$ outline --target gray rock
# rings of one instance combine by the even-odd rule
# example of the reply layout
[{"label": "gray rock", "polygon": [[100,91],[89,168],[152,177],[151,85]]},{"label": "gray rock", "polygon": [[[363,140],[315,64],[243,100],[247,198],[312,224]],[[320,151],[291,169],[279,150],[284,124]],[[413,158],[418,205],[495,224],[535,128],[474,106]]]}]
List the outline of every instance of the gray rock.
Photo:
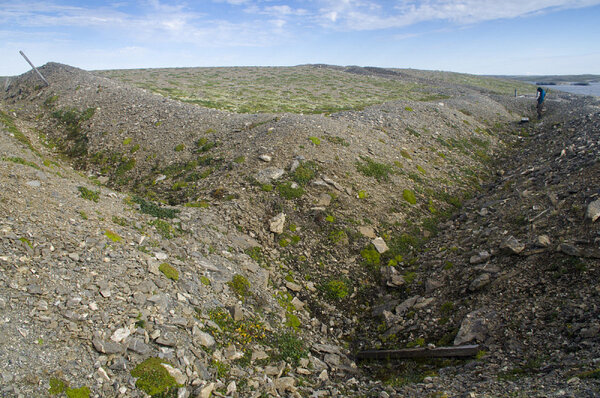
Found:
[{"label": "gray rock", "polygon": [[482,263],[486,261],[491,257],[490,253],[484,250],[485,251],[482,251],[477,254],[470,257],[470,264],[477,264]]},{"label": "gray rock", "polygon": [[285,376],[287,377],[282,377],[274,381],[275,387],[280,394],[285,394],[283,393],[289,392],[294,393],[296,390],[295,386],[296,382],[296,381],[293,377]]},{"label": "gray rock", "polygon": [[158,338],[156,338],[155,342],[160,345],[169,347],[173,347],[177,345],[175,338],[169,333],[165,334],[161,334]]},{"label": "gray rock", "polygon": [[537,245],[543,247],[549,247],[551,243],[550,238],[546,235],[545,234],[543,235],[538,236],[537,241]]},{"label": "gray rock", "polygon": [[443,281],[436,279],[432,278],[428,278],[425,283],[425,287],[426,293],[431,293],[444,285]]},{"label": "gray rock", "polygon": [[33,181],[27,181],[26,184],[27,185],[33,188],[39,188],[41,186],[41,182],[36,180],[31,180]]},{"label": "gray rock", "polygon": [[317,201],[316,205],[320,207],[326,207],[330,205],[331,201],[331,196],[328,194],[324,193],[320,195]]},{"label": "gray rock", "polygon": [[487,337],[488,331],[487,324],[482,312],[478,310],[466,315],[462,322],[454,341],[454,345],[459,345],[474,341],[483,341]]},{"label": "gray rock", "polygon": [[564,253],[571,256],[580,256],[582,255],[582,251],[580,249],[573,245],[568,243],[562,243],[557,247],[557,251]]},{"label": "gray rock", "polygon": [[505,240],[501,246],[501,249],[508,253],[513,254],[520,254],[525,248],[525,244],[522,243],[513,236],[511,236]]},{"label": "gray rock", "polygon": [[259,171],[255,176],[256,180],[262,184],[267,184],[282,177],[285,173],[284,169],[278,168],[270,167]]},{"label": "gray rock", "polygon": [[243,315],[242,307],[238,304],[236,303],[235,305],[229,308],[230,313],[233,319],[237,322],[243,320],[244,316]]},{"label": "gray rock", "polygon": [[295,283],[291,282],[287,281],[289,282],[286,282],[286,287],[291,290],[295,292],[299,292],[302,290],[302,286],[299,285]]},{"label": "gray rock", "polygon": [[582,338],[587,339],[598,337],[600,333],[600,325],[596,324],[594,324],[586,328],[581,329],[580,334]]},{"label": "gray rock", "polygon": [[119,343],[129,336],[131,332],[130,332],[129,328],[119,328],[112,334],[111,339],[113,341],[117,343]]},{"label": "gray rock", "polygon": [[109,367],[111,370],[116,371],[126,371],[128,367],[129,362],[124,358],[120,356],[116,358],[115,358],[113,362]]},{"label": "gray rock", "polygon": [[146,344],[143,340],[136,338],[134,338],[129,341],[128,346],[128,350],[132,351],[141,355],[144,355],[150,352],[151,350],[150,346]]},{"label": "gray rock", "polygon": [[341,363],[341,359],[340,355],[329,353],[324,355],[324,359],[325,363],[327,363],[330,367],[334,367],[335,368],[339,367]]},{"label": "gray rock", "polygon": [[316,351],[321,352],[335,354],[339,354],[341,355],[342,353],[339,347],[334,345],[328,344],[320,344],[316,343],[312,345],[312,349]]},{"label": "gray rock", "polygon": [[79,254],[74,252],[68,255],[70,259],[71,258],[74,261],[79,261],[80,259]]},{"label": "gray rock", "polygon": [[294,173],[296,169],[300,166],[300,161],[298,159],[294,159],[291,164],[289,168],[290,172],[290,173]]},{"label": "gray rock", "polygon": [[306,304],[296,297],[294,297],[291,302],[292,306],[293,305],[296,310],[301,310],[305,307],[303,306]]},{"label": "gray rock", "polygon": [[377,237],[371,242],[375,247],[377,251],[381,254],[382,254],[389,250],[389,248],[385,242],[381,237]]},{"label": "gray rock", "polygon": [[489,273],[485,273],[478,276],[478,277],[473,280],[469,286],[469,290],[471,291],[475,291],[479,290],[487,285],[491,282],[491,278]]},{"label": "gray rock", "polygon": [[168,364],[164,363],[160,364],[166,369],[171,376],[175,379],[178,384],[183,385],[187,382],[187,377],[178,369]]},{"label": "gray rock", "polygon": [[112,354],[121,353],[125,351],[125,347],[121,344],[110,341],[105,341],[98,337],[93,337],[92,343],[95,349],[99,352],[105,354]]},{"label": "gray rock", "polygon": [[600,218],[600,199],[599,199],[590,203],[587,208],[585,217],[593,223],[594,222],[599,218]]},{"label": "gray rock", "polygon": [[364,236],[372,239],[376,238],[376,234],[374,229],[372,227],[366,226],[360,226],[358,229],[359,232]]},{"label": "gray rock", "polygon": [[198,338],[201,345],[207,347],[211,347],[215,345],[215,340],[212,335],[202,331],[201,330],[198,334]]},{"label": "gray rock", "polygon": [[38,295],[42,294],[42,290],[40,286],[36,284],[32,284],[27,286],[27,291],[29,294],[33,294]]},{"label": "gray rock", "polygon": [[395,312],[397,315],[401,315],[416,304],[417,300],[421,298],[420,296],[414,296],[405,300],[397,306],[395,308]]},{"label": "gray rock", "polygon": [[270,220],[270,231],[274,233],[279,234],[283,233],[285,225],[286,217],[285,213],[279,213]]},{"label": "gray rock", "polygon": [[270,155],[266,154],[262,154],[258,156],[261,161],[267,162],[267,163],[272,161],[272,157]]}]

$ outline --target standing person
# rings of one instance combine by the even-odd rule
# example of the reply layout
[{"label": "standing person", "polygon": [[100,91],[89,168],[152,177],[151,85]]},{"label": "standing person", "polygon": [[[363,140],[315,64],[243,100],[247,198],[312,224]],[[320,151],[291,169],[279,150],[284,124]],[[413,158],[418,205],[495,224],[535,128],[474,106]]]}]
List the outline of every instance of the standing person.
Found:
[{"label": "standing person", "polygon": [[537,90],[537,112],[538,118],[539,120],[542,116],[542,111],[544,100],[545,100],[546,92],[542,87],[538,87]]}]

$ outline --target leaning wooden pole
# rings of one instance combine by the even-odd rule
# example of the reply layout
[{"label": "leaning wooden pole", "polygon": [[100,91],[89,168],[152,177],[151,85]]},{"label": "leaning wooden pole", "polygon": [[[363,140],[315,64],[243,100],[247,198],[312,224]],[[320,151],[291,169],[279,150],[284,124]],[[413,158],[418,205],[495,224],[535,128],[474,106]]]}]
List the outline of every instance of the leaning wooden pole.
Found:
[{"label": "leaning wooden pole", "polygon": [[476,356],[479,351],[479,345],[463,345],[465,346],[429,348],[412,348],[396,350],[373,350],[361,351],[356,354],[356,359],[404,359],[427,358],[467,357],[471,357]]},{"label": "leaning wooden pole", "polygon": [[19,51],[20,53],[24,58],[30,65],[44,82],[48,87],[49,85],[49,83],[48,82],[35,66],[33,64],[23,52],[24,51]]}]

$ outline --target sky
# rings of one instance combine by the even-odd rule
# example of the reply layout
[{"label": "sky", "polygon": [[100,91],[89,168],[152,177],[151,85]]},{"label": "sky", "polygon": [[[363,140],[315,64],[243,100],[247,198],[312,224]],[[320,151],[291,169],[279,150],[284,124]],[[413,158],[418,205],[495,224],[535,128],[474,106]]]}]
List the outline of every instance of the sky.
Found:
[{"label": "sky", "polygon": [[19,53],[21,49],[37,67],[53,60],[88,70],[138,68],[212,66],[287,66],[315,63],[421,69],[497,75],[600,74],[600,0],[287,0],[192,0],[86,1],[56,0],[39,1],[17,0],[0,0],[0,76],[18,75],[31,69]]}]

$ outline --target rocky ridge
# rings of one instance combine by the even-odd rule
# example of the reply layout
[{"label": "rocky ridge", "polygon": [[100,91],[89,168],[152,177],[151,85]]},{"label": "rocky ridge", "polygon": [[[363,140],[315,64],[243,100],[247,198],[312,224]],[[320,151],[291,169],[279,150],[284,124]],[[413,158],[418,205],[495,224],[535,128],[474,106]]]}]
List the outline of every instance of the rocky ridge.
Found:
[{"label": "rocky ridge", "polygon": [[[156,357],[171,363],[162,367],[181,385],[178,396],[287,396],[317,396],[459,394],[496,394],[508,390],[543,394],[560,388],[566,394],[593,395],[598,386],[583,373],[596,369],[598,312],[593,304],[598,228],[585,213],[597,195],[592,185],[597,179],[598,109],[594,101],[564,95],[548,105],[548,119],[519,131],[531,138],[502,132],[495,123],[512,121],[514,130],[530,99],[510,99],[467,88],[441,102],[396,102],[330,115],[243,115],[212,110],[173,101],[66,66],[50,64],[42,69],[52,86],[40,88],[31,73],[10,84],[2,102],[2,223],[1,280],[3,395],[26,396],[46,393],[54,380],[68,381],[74,389],[86,385],[95,396],[143,396],[131,371],[145,359]],[[352,351],[361,347],[481,341],[487,354],[466,366],[451,364],[415,384],[373,382],[365,370],[382,371],[352,361]],[[524,153],[512,158],[476,198],[460,204],[461,196],[475,190],[504,145],[520,143]],[[438,227],[422,222],[426,216],[462,206],[463,210]],[[401,251],[399,238],[411,232],[419,236]],[[522,380],[504,376],[515,369],[525,369]],[[557,345],[552,361],[539,357]],[[557,276],[541,277],[541,263]],[[563,292],[576,286],[588,286],[567,297]],[[539,373],[545,375],[545,387],[534,382]],[[158,199],[173,206],[155,206]]]}]

